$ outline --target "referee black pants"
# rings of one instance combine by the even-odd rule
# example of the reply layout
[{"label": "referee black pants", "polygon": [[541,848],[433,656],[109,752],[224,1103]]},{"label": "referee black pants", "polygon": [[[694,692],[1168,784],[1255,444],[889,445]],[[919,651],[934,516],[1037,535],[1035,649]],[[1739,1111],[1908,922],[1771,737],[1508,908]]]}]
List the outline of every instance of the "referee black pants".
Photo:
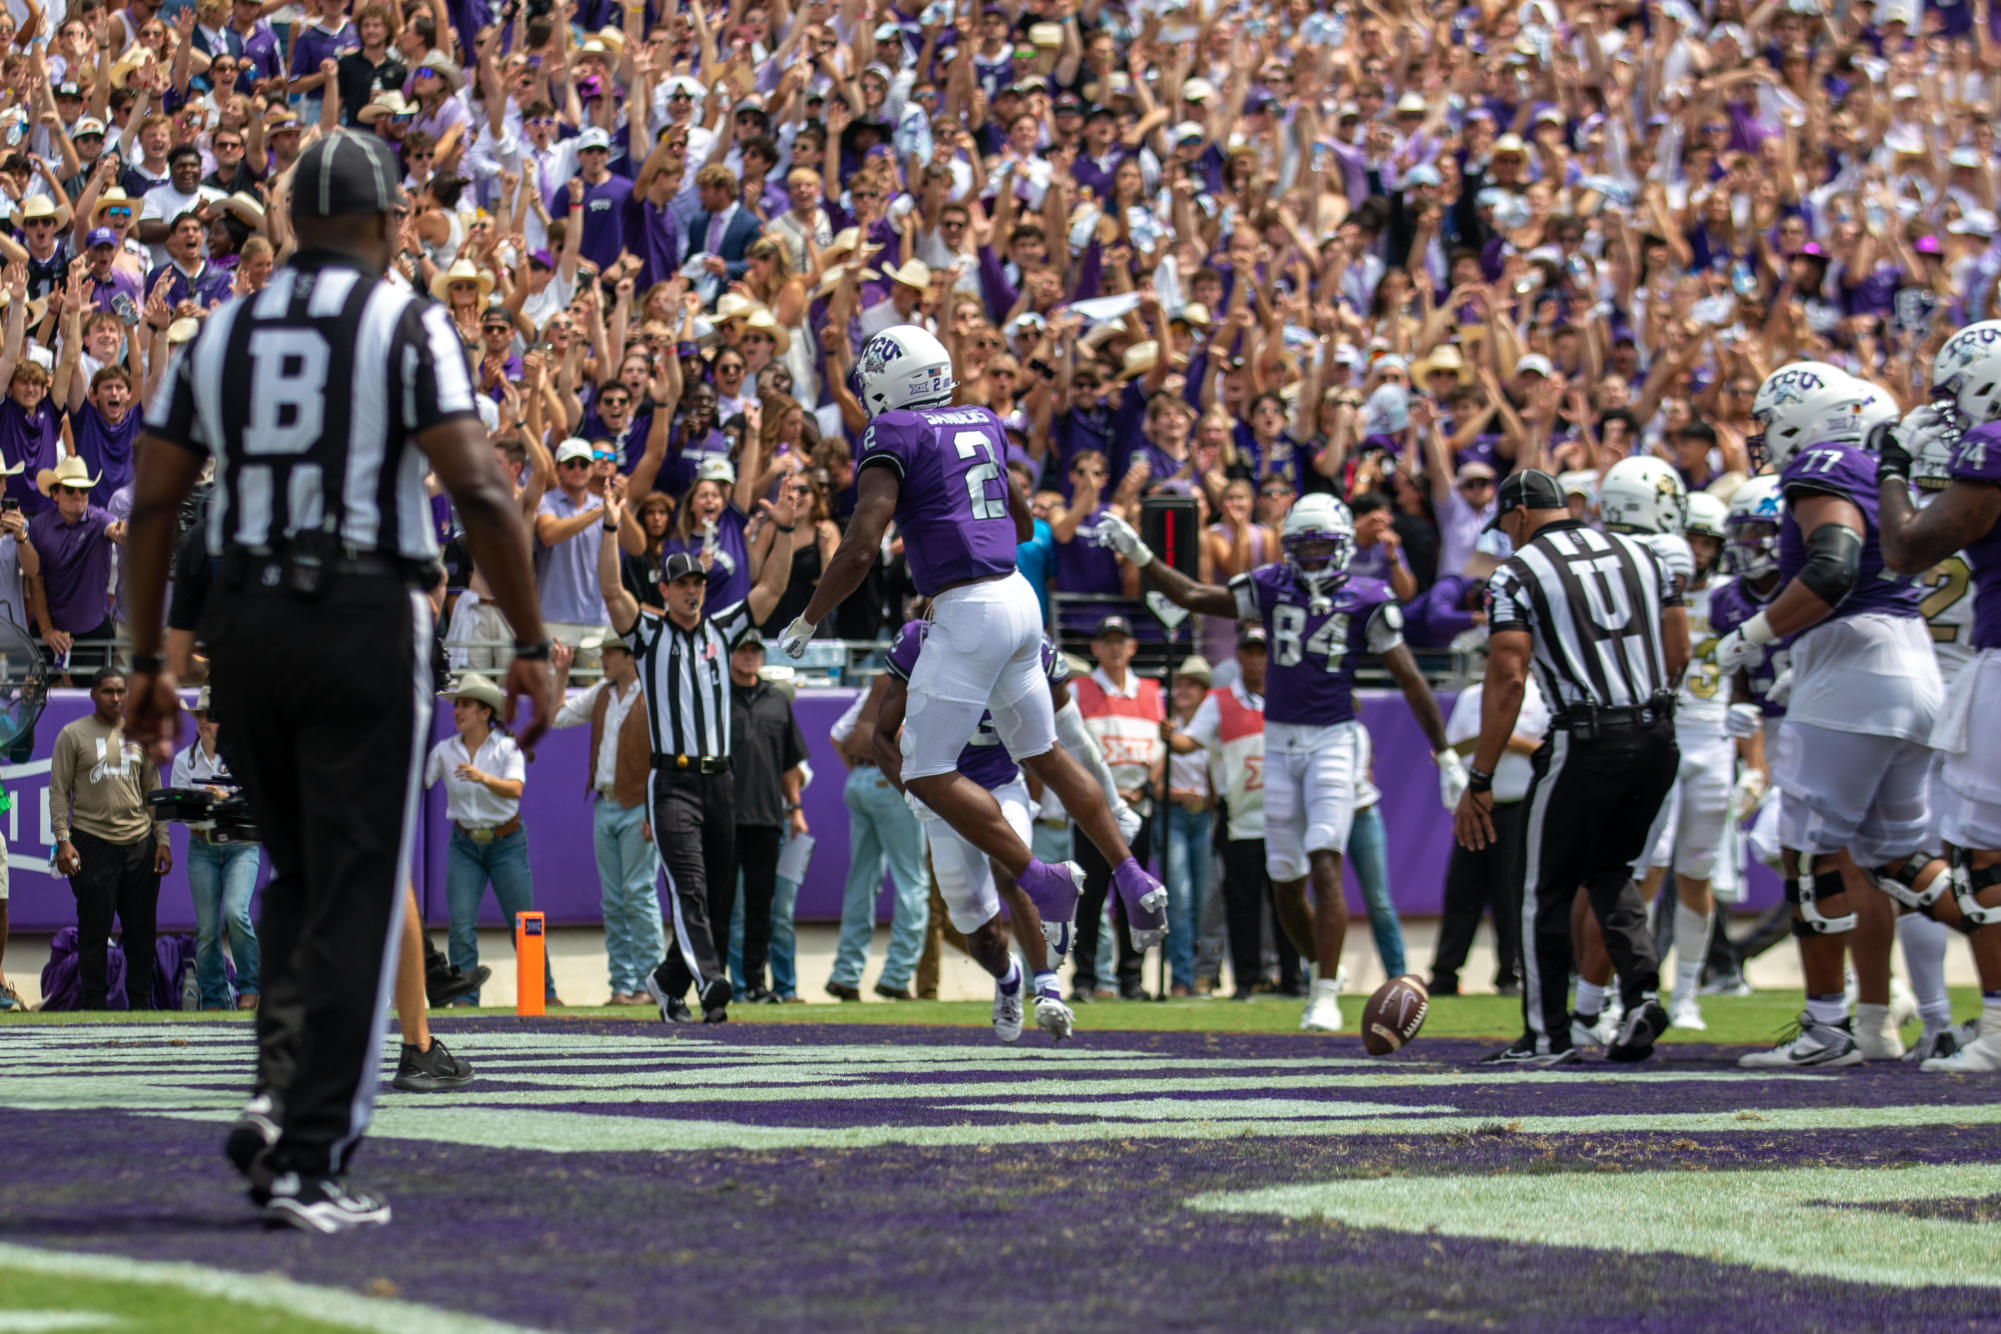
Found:
[{"label": "referee black pants", "polygon": [[653,831],[665,872],[672,943],[654,975],[669,997],[683,998],[693,981],[700,992],[719,980],[727,986],[726,973],[716,941],[719,932],[726,942],[734,901],[735,798],[732,776],[726,765],[721,772],[705,774],[693,769],[659,768],[652,773],[650,794]]},{"label": "referee black pants", "polygon": [[1629,871],[1646,846],[1653,822],[1676,777],[1680,758],[1671,719],[1650,724],[1602,727],[1596,740],[1583,740],[1558,727],[1534,756],[1535,776],[1528,795],[1523,877],[1523,1005],[1528,1030],[1541,1053],[1569,1045],[1568,985],[1573,963],[1569,910],[1579,886],[1585,890],[1615,967],[1626,1008],[1636,1007],[1644,993],[1658,991],[1659,969],[1640,894]]},{"label": "referee black pants", "polygon": [[[736,868],[741,874],[744,903],[744,922],[741,953],[742,973],[747,989],[768,989],[767,969],[772,931],[772,909],[776,888],[776,873],[783,833],[783,826],[741,825],[735,831]],[[728,914],[714,919],[725,924],[733,919],[734,903]],[[732,891],[736,877],[731,877]]]},{"label": "referee black pants", "polygon": [[1431,993],[1457,994],[1461,973],[1484,912],[1491,912],[1496,941],[1496,988],[1516,983],[1520,958],[1522,918],[1520,904],[1524,828],[1528,802],[1519,800],[1496,804],[1491,814],[1495,830],[1494,842],[1477,852],[1454,843],[1446,868],[1440,920],[1432,970]]},{"label": "referee black pants", "polygon": [[214,701],[228,763],[243,788],[273,867],[258,926],[263,989],[257,1014],[258,1090],[274,1095],[281,1113],[281,1136],[268,1161],[273,1172],[340,1173],[370,1119],[395,969],[422,768],[432,719],[431,610],[426,597],[391,577],[339,576],[321,599],[305,602],[251,578],[241,588],[217,587],[204,623]]}]

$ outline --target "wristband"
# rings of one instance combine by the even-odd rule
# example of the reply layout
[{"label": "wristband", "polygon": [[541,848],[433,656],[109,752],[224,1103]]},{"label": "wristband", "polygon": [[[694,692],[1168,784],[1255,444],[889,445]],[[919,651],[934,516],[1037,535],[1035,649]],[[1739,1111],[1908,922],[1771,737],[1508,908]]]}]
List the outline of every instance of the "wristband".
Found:
[{"label": "wristband", "polygon": [[1771,629],[1766,611],[1761,611],[1740,626],[1740,633],[1746,642],[1760,646],[1770,645],[1780,637]]},{"label": "wristband", "polygon": [[150,654],[134,654],[129,657],[129,669],[133,674],[157,675],[164,667],[163,655],[156,653]]},{"label": "wristband", "polygon": [[619,524],[614,522],[607,522],[602,525],[603,531],[615,533],[619,530]]},{"label": "wristband", "polygon": [[779,525],[774,522],[772,526],[778,532],[789,534],[793,533],[797,527],[796,523],[792,525]]},{"label": "wristband", "polygon": [[1490,772],[1477,769],[1469,766],[1467,773],[1467,792],[1472,793],[1478,793],[1489,792],[1492,787],[1494,775]]},{"label": "wristband", "polygon": [[514,645],[513,655],[515,659],[529,661],[549,661],[552,654],[552,641],[546,637],[538,641],[525,644],[518,642]]}]

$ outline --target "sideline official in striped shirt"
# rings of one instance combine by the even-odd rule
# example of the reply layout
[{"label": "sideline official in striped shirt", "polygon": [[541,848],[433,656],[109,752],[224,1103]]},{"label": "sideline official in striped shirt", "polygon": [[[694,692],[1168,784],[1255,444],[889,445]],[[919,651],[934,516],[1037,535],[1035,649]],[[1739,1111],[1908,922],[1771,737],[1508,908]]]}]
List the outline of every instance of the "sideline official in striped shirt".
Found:
[{"label": "sideline official in striped shirt", "polygon": [[1659,964],[1630,867],[1647,846],[1654,819],[1674,781],[1680,761],[1673,726],[1673,692],[1690,654],[1686,615],[1667,567],[1650,549],[1622,535],[1601,533],[1570,517],[1561,488],[1547,473],[1523,469],[1502,483],[1492,524],[1510,538],[1516,553],[1493,574],[1487,593],[1490,637],[1480,735],[1453,822],[1460,843],[1477,851],[1494,840],[1492,776],[1517,720],[1531,663],[1554,716],[1548,738],[1534,757],[1535,777],[1529,792],[1523,875],[1524,1036],[1488,1061],[1536,1068],[1579,1061],[1566,995],[1574,957],[1569,918],[1577,890],[1585,892],[1617,971],[1627,1014],[1606,1054],[1615,1061],[1644,1060],[1669,1019],[1657,999]]},{"label": "sideline official in striped shirt", "polygon": [[727,934],[734,904],[736,815],[731,756],[730,646],[745,628],[763,623],[783,595],[792,567],[792,545],[798,521],[789,489],[770,513],[777,535],[758,582],[742,600],[711,609],[704,606],[708,572],[695,555],[678,551],[665,559],[659,589],[664,606],[642,605],[624,585],[618,530],[627,502],[623,496],[606,496],[598,567],[599,581],[611,625],[633,649],[643,687],[652,748],[647,815],[666,875],[674,939],[665,959],[646,979],[646,991],[658,1004],[663,1022],[678,1024],[697,1021],[684,997],[695,983],[703,1022],[724,1022],[732,992],[716,941]]}]

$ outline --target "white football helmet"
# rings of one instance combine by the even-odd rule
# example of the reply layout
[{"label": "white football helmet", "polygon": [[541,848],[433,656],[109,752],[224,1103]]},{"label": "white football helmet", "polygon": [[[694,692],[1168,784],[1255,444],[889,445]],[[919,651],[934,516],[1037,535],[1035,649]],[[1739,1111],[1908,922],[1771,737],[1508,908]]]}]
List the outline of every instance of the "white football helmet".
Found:
[{"label": "white football helmet", "polygon": [[1958,420],[1954,423],[1962,430],[2001,419],[2001,320],[1987,320],[1964,327],[1945,342],[1934,360],[1932,397],[1946,404]]},{"label": "white football helmet", "polygon": [[867,340],[850,375],[850,387],[870,418],[892,410],[949,404],[956,387],[950,355],[936,336],[915,325],[891,326]]},{"label": "white football helmet", "polygon": [[1658,458],[1641,456],[1621,459],[1604,474],[1599,493],[1600,510],[1605,529],[1616,532],[1681,534],[1686,523],[1689,499],[1683,479],[1673,466]]},{"label": "white football helmet", "polygon": [[1778,478],[1772,475],[1761,475],[1749,479],[1736,490],[1730,501],[1725,522],[1727,563],[1730,573],[1743,578],[1754,579],[1777,571],[1778,529],[1784,514],[1784,502]]},{"label": "white football helmet", "polygon": [[1782,471],[1803,446],[1819,443],[1860,444],[1866,433],[1860,424],[1862,407],[1880,392],[1829,363],[1805,361],[1787,365],[1769,375],[1758,390],[1751,413],[1756,431],[1748,440],[1754,459],[1769,463],[1774,471]]},{"label": "white football helmet", "polygon": [[1687,519],[1683,531],[1685,536],[1703,535],[1713,537],[1721,541],[1727,538],[1727,521],[1729,506],[1719,498],[1705,491],[1689,493],[1687,500]]},{"label": "white football helmet", "polygon": [[[1289,510],[1282,524],[1281,540],[1287,563],[1317,595],[1325,582],[1344,571],[1355,551],[1353,519],[1346,505],[1331,494],[1317,493],[1300,498]],[[1329,543],[1328,552],[1306,552],[1306,546]]]}]

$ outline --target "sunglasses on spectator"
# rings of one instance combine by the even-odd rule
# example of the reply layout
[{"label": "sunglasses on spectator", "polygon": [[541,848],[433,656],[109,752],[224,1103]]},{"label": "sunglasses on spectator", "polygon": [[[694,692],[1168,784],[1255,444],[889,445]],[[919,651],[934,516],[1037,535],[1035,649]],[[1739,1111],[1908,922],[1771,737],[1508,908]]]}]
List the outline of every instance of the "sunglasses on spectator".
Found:
[{"label": "sunglasses on spectator", "polygon": [[1490,489],[1495,485],[1493,479],[1484,477],[1473,477],[1462,480],[1459,484],[1460,489],[1468,491]]},{"label": "sunglasses on spectator", "polygon": [[559,466],[563,468],[583,468],[591,466],[596,456],[589,459],[581,458],[574,458],[563,461]]},{"label": "sunglasses on spectator", "polygon": [[630,400],[622,396],[607,396],[600,400],[600,409],[611,410],[622,410],[630,406]]},{"label": "sunglasses on spectator", "polygon": [[692,95],[686,91],[681,89],[677,89],[670,94],[668,99],[670,103],[676,101],[692,101]]},{"label": "sunglasses on spectator", "polygon": [[851,195],[856,200],[878,200],[884,198],[883,192],[877,191],[852,191]]},{"label": "sunglasses on spectator", "polygon": [[240,141],[223,139],[212,140],[212,148],[217,151],[240,150],[243,146]]},{"label": "sunglasses on spectator", "polygon": [[1262,489],[1260,494],[1269,498],[1273,498],[1287,496],[1292,494],[1292,490],[1289,486],[1280,485],[1276,486],[1268,486]]},{"label": "sunglasses on spectator", "polygon": [[54,226],[56,220],[51,217],[39,217],[25,220],[27,226],[33,227],[40,226]]},{"label": "sunglasses on spectator", "polygon": [[416,74],[416,78],[435,78],[440,77],[437,71],[434,67],[424,66],[419,68]]},{"label": "sunglasses on spectator", "polygon": [[105,216],[114,219],[128,221],[132,218],[132,210],[128,207],[112,208],[105,210]]}]

